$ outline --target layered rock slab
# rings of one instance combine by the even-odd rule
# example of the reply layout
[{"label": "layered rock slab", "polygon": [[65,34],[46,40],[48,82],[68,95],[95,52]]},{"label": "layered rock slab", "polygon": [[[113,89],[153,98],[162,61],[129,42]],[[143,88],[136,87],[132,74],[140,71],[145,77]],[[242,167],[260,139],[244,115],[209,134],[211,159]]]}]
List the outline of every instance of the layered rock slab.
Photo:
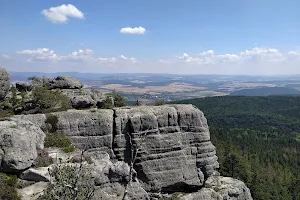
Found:
[{"label": "layered rock slab", "polygon": [[196,190],[203,186],[205,178],[211,175],[219,165],[216,156],[215,148],[210,141],[210,135],[206,119],[201,111],[191,105],[167,105],[153,107],[143,106],[139,107],[115,109],[115,114],[114,151],[118,159],[130,163],[135,155],[135,151],[137,150],[134,166],[138,178],[146,191],[153,192],[171,192],[183,190]]}]

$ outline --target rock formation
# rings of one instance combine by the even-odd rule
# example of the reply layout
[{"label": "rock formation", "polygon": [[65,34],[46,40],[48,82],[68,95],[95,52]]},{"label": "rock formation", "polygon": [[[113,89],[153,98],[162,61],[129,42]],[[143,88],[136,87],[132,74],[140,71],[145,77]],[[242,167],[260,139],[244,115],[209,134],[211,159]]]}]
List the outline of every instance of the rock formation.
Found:
[{"label": "rock formation", "polygon": [[58,76],[49,82],[49,88],[52,89],[57,89],[55,88],[64,89],[81,89],[83,86],[83,84],[79,81],[71,77],[63,76]]},{"label": "rock formation", "polygon": [[4,69],[5,68],[0,67],[0,100],[4,99],[6,95],[8,92],[10,85],[10,81],[8,72]]},{"label": "rock formation", "polygon": [[42,149],[44,146],[44,141],[45,135],[43,131],[39,127],[28,121],[18,120],[13,120],[11,121],[0,121],[0,171],[7,172],[18,172],[25,169],[31,167],[37,157],[37,149]]},{"label": "rock formation", "polygon": [[[134,180],[130,186],[134,191],[128,199],[157,199],[175,192],[193,192],[181,198],[186,199],[215,199],[252,200],[249,189],[240,181],[231,178],[221,177],[217,171],[218,165],[215,147],[210,141],[210,134],[206,119],[200,110],[191,105],[166,105],[164,106],[147,106],[118,108],[111,110],[75,110],[53,113],[58,118],[57,127],[57,132],[62,133],[69,137],[75,146],[81,148],[86,147],[96,155],[106,154],[108,158],[95,158],[96,167],[93,167],[98,177],[97,186],[107,195],[107,199],[116,199],[115,192],[123,190],[128,176],[128,167],[133,163],[134,173]],[[14,119],[30,121],[43,129],[48,130],[45,122],[46,116],[42,114],[34,115],[15,116]]]}]

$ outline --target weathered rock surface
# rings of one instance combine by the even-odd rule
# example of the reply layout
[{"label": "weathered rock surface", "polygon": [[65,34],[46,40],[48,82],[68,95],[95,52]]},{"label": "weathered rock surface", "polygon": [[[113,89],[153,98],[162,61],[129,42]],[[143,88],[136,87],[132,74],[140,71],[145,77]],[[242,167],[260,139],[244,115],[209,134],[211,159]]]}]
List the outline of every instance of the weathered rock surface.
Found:
[{"label": "weathered rock surface", "polygon": [[49,82],[49,88],[52,89],[57,89],[55,88],[64,89],[79,89],[83,87],[83,84],[78,80],[71,77],[65,76],[58,76]]},{"label": "weathered rock surface", "polygon": [[205,188],[202,188],[200,191],[186,195],[180,198],[182,200],[199,200],[197,199],[206,200],[252,200],[251,194],[249,189],[247,188],[243,182],[229,177],[216,176],[212,176],[207,179],[205,184]]},{"label": "weathered rock surface", "polygon": [[42,195],[44,190],[47,188],[48,184],[47,182],[38,182],[34,184],[24,188],[20,189],[18,189],[18,193],[21,197],[22,200],[34,200],[38,199],[40,195]]},{"label": "weathered rock surface", "polygon": [[4,68],[0,67],[0,100],[4,99],[9,90],[10,84],[9,74],[8,73]]},{"label": "weathered rock surface", "polygon": [[168,105],[168,106],[146,107],[139,107],[124,109],[115,109],[115,120],[116,126],[114,144],[114,151],[118,159],[129,162],[131,155],[130,145],[134,145],[138,152],[134,167],[137,172],[137,175],[143,186],[147,191],[156,192],[170,192],[184,190],[196,190],[204,184],[204,180],[214,172],[218,165],[215,148],[210,141],[210,136],[206,119],[201,111],[191,105]]},{"label": "weathered rock surface", "polygon": [[25,180],[29,181],[42,182],[49,182],[50,180],[50,176],[48,171],[48,167],[43,167],[39,168],[31,168],[21,173],[19,178]]},{"label": "weathered rock surface", "polygon": [[[210,141],[210,134],[206,119],[200,110],[191,105],[165,105],[163,106],[145,106],[117,108],[113,110],[72,110],[54,113],[58,118],[57,131],[68,136],[76,147],[83,148],[88,147],[90,153],[94,153],[95,172],[96,182],[101,189],[104,199],[117,199],[116,193],[120,193],[128,179],[128,168],[133,156],[135,160],[134,167],[134,181],[130,187],[140,191],[139,196],[134,191],[129,199],[145,199],[149,198],[148,194],[170,193],[177,192],[195,192],[188,196],[191,199],[216,199],[251,200],[249,189],[240,181],[219,176],[216,170],[219,166],[215,148]],[[17,116],[16,118],[29,120],[41,127],[45,127],[45,115],[27,115],[25,116]],[[107,158],[101,157],[104,152]]]},{"label": "weathered rock surface", "polygon": [[95,101],[91,98],[92,97],[87,95],[83,95],[81,96],[76,96],[71,99],[72,107],[77,109],[80,108],[91,108],[94,104],[95,106]]},{"label": "weathered rock surface", "polygon": [[39,127],[28,121],[18,120],[14,120],[12,121],[1,121],[0,124],[0,171],[7,172],[17,172],[25,169],[30,167],[34,162],[37,157],[37,149],[42,149],[44,146],[44,141],[45,135],[43,131]]}]

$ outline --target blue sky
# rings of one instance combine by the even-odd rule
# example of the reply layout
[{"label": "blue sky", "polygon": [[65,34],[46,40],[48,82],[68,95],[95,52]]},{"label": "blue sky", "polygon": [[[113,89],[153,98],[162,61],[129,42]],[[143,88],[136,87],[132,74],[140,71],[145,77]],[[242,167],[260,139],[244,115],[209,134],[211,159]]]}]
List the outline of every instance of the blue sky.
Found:
[{"label": "blue sky", "polygon": [[70,1],[52,0],[28,0],[24,1],[14,0],[0,0],[0,24],[1,28],[0,47],[0,65],[11,71],[43,71],[47,72],[64,71],[95,72],[99,73],[116,72],[186,73],[243,74],[287,74],[300,73],[300,11],[300,0],[254,0],[250,1],[232,0],[212,0],[208,1],[200,0],[101,0],[74,0]]}]

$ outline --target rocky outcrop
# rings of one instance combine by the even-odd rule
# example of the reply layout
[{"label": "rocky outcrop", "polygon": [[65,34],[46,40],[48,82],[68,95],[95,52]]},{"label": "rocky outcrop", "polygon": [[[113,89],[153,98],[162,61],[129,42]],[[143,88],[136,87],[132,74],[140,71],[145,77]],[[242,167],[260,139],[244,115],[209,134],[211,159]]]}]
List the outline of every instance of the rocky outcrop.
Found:
[{"label": "rocky outcrop", "polygon": [[82,108],[90,108],[96,104],[94,100],[93,100],[91,96],[85,95],[81,95],[83,96],[76,96],[71,99],[72,107],[77,109]]},{"label": "rocky outcrop", "polygon": [[0,67],[0,100],[4,99],[9,90],[10,84],[9,74],[8,73],[4,68]]},{"label": "rocky outcrop", "polygon": [[39,127],[28,121],[18,120],[13,120],[11,121],[1,121],[0,124],[0,171],[7,172],[18,172],[25,169],[29,168],[34,162],[37,157],[37,149],[40,149],[44,147],[44,141],[45,135],[43,131]]},{"label": "rocky outcrop", "polygon": [[179,198],[179,199],[184,200],[221,200],[252,200],[251,194],[249,189],[247,188],[243,182],[229,177],[215,176],[211,176],[213,177],[209,177],[207,181],[206,180],[205,188],[203,188],[199,191],[195,193],[192,193]]},{"label": "rocky outcrop", "polygon": [[49,88],[52,89],[57,89],[55,88],[64,89],[79,89],[83,87],[83,84],[78,80],[71,77],[65,76],[58,76],[49,82]]},{"label": "rocky outcrop", "polygon": [[[71,110],[63,112],[51,113],[58,117],[57,131],[68,136],[77,148],[88,148],[90,153],[94,153],[95,161],[95,174],[97,186],[108,195],[106,199],[114,199],[116,193],[123,190],[128,178],[128,167],[134,160],[133,167],[134,171],[133,175],[134,180],[130,186],[135,191],[140,191],[139,196],[133,191],[131,199],[144,199],[157,197],[162,197],[161,194],[170,194],[174,192],[191,192],[190,196],[185,196],[181,198],[192,199],[222,199],[252,200],[249,190],[241,181],[219,176],[217,170],[219,166],[214,145],[210,141],[209,127],[203,113],[192,105],[166,105],[162,106],[146,106],[117,108],[112,110],[107,109],[79,110]],[[31,121],[46,130],[45,115],[37,115],[15,116],[15,118]],[[107,155],[107,159],[96,157],[103,154]]]},{"label": "rocky outcrop", "polygon": [[115,121],[116,125],[115,130],[114,151],[118,159],[130,162],[131,156],[131,150],[130,145],[134,145],[134,148],[138,150],[136,161],[134,165],[137,172],[141,171],[137,175],[146,190],[153,192],[170,192],[191,190],[189,191],[197,190],[204,184],[205,178],[209,176],[219,167],[216,155],[215,148],[210,141],[210,135],[206,119],[201,111],[191,105],[168,105],[170,106],[139,107],[124,109],[115,109]]}]

